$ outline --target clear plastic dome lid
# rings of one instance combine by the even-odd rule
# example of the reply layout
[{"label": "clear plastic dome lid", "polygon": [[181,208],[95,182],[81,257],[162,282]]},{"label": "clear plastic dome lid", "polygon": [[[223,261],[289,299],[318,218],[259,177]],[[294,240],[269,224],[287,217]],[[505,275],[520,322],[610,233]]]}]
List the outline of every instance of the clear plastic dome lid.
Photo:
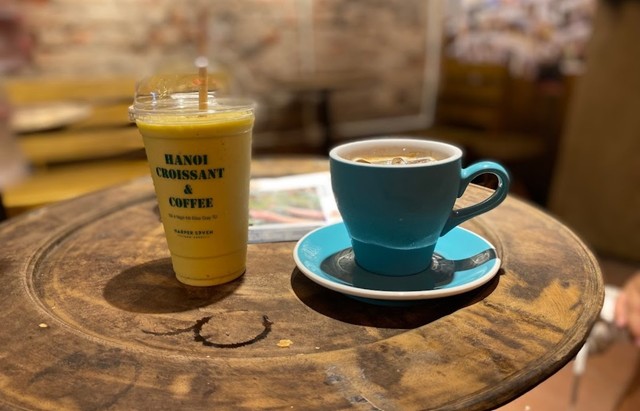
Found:
[{"label": "clear plastic dome lid", "polygon": [[195,73],[193,74],[166,74],[151,76],[143,79],[137,83],[134,98],[134,103],[129,108],[129,116],[132,121],[139,119],[148,118],[158,115],[190,116],[226,112],[238,112],[247,111],[247,115],[253,113],[255,103],[250,99],[230,97],[226,96],[220,81],[218,77],[208,74],[204,77]]}]

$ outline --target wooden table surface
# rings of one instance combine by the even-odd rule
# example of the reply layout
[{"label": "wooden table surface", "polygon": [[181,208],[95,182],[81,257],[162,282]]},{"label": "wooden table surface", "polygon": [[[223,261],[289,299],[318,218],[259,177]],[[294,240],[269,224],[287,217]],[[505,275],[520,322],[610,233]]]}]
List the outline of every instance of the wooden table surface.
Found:
[{"label": "wooden table surface", "polygon": [[[576,355],[599,313],[603,299],[603,282],[595,257],[571,231],[539,209],[511,197],[494,210],[464,225],[494,243],[504,263],[498,275],[488,284],[464,294],[402,307],[372,306],[323,288],[304,277],[292,261],[293,242],[250,244],[247,273],[237,281],[214,288],[194,289],[181,286],[174,278],[150,178],[140,178],[126,184],[26,213],[0,225],[1,317],[0,408],[56,410],[61,409],[157,410],[244,409],[483,410],[497,407],[521,395],[556,372]],[[487,190],[473,185],[460,203],[468,203],[487,195]],[[315,169],[319,164],[304,165],[288,162],[280,171]],[[267,161],[265,170],[274,170]]]}]

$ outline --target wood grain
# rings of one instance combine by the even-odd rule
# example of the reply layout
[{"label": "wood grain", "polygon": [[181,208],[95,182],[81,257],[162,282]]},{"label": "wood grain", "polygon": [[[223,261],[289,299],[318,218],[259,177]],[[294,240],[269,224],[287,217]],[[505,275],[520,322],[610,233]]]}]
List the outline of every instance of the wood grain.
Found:
[{"label": "wood grain", "polygon": [[[0,311],[4,324],[0,370],[0,408],[57,409],[170,409],[292,409],[475,410],[492,409],[524,393],[554,373],[576,354],[599,312],[603,297],[602,275],[592,254],[571,231],[535,207],[510,197],[499,208],[471,221],[466,227],[488,238],[497,248],[504,261],[499,275],[489,284],[465,294],[402,307],[371,306],[315,285],[298,271],[292,258],[293,243],[250,244],[247,273],[237,281],[211,289],[193,289],[181,285],[174,279],[150,179],[142,178],[118,187],[32,211],[0,225],[0,271]],[[473,187],[459,203],[464,204],[487,195],[485,188]],[[287,349],[279,347],[280,340],[291,340]]]}]

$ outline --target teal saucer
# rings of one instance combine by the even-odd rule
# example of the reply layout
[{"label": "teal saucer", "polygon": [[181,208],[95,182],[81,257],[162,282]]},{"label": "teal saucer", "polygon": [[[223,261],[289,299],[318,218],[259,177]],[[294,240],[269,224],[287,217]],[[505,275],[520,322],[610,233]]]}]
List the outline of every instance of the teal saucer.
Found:
[{"label": "teal saucer", "polygon": [[395,277],[376,274],[367,271],[356,264],[351,248],[350,239],[343,223],[338,223],[321,227],[309,233],[299,240],[293,252],[296,264],[301,272],[311,280],[324,287],[358,299],[378,301],[412,301],[446,297],[470,291],[486,283],[495,276],[500,267],[501,261],[498,257],[494,246],[484,238],[464,228],[456,227],[439,239],[431,267],[419,273],[407,276]]}]

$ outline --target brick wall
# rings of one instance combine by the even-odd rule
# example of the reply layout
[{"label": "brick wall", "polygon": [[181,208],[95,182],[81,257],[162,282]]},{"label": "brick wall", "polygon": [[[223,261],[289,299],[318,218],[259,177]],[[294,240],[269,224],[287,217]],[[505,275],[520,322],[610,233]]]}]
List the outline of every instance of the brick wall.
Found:
[{"label": "brick wall", "polygon": [[333,111],[340,123],[417,115],[425,112],[425,100],[435,92],[435,83],[425,85],[425,70],[428,66],[437,67],[437,61],[427,58],[428,38],[426,34],[430,27],[436,50],[439,39],[438,32],[427,24],[438,24],[436,3],[419,0],[238,0],[230,1],[182,0],[0,0],[0,6],[12,4],[21,11],[33,41],[32,61],[22,72],[28,75],[69,76],[126,74],[138,77],[151,72],[189,67],[197,54],[199,27],[206,27],[206,55],[232,74],[240,91],[278,101],[290,99],[292,95],[284,96],[280,81],[304,72],[356,72],[369,74],[370,81],[336,92],[332,99]]}]

